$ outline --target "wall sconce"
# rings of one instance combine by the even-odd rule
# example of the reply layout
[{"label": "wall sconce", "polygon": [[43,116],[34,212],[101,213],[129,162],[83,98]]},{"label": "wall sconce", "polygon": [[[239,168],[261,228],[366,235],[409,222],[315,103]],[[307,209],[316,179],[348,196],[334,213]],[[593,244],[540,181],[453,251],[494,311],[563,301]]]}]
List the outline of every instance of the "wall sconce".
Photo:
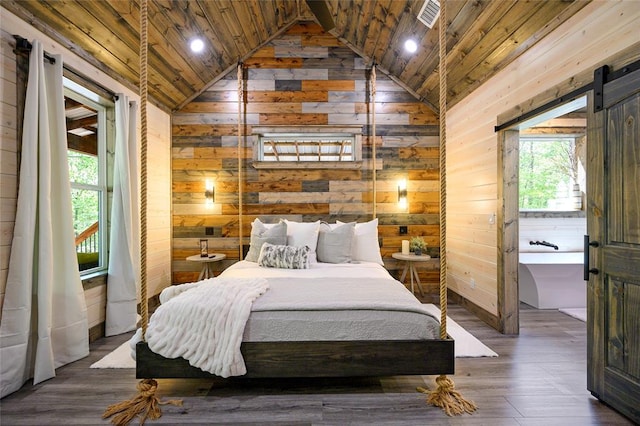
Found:
[{"label": "wall sconce", "polygon": [[208,179],[205,182],[205,203],[207,206],[211,206],[214,204],[215,200],[215,190],[214,185],[212,180]]},{"label": "wall sconce", "polygon": [[406,209],[407,207],[407,184],[405,179],[403,179],[398,182],[398,206],[402,209]]}]

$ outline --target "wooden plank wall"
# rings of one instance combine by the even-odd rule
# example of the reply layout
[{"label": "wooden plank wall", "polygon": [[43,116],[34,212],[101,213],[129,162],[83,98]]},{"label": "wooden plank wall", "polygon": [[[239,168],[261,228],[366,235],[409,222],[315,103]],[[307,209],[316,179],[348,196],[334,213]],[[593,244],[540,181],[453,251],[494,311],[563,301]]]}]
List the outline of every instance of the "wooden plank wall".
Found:
[{"label": "wooden plank wall", "polygon": [[0,79],[2,98],[0,102],[0,225],[0,309],[3,303],[7,278],[11,244],[15,219],[17,196],[17,152],[18,148],[16,127],[17,119],[16,60],[10,44],[13,40],[13,36],[4,30],[0,30]]},{"label": "wooden plank wall", "polygon": [[[372,219],[371,118],[368,102],[368,64],[315,24],[301,22],[245,60],[246,112],[244,116],[243,168],[244,178],[243,233],[245,244],[249,241],[250,225],[255,217],[276,222],[281,217],[302,221],[366,221]],[[198,253],[200,238],[208,238],[210,251],[227,254],[227,265],[238,260],[238,255],[237,78],[235,69],[172,116],[173,254],[173,284],[197,280],[200,265],[186,262],[185,257]],[[436,255],[439,243],[439,196],[438,133],[437,118],[431,110],[378,71],[376,89],[376,145],[378,166],[376,198],[383,257],[387,267],[396,274],[398,266],[390,254],[400,250],[401,240],[413,235],[423,235]],[[306,170],[254,169],[251,164],[252,147],[256,140],[251,134],[253,126],[267,125],[363,125],[363,159],[365,164],[363,170],[342,170],[322,169]],[[407,178],[409,211],[400,211],[397,205],[397,180]],[[204,203],[204,185],[207,178],[215,180],[215,205],[208,210]],[[439,282],[438,272],[432,269],[421,272],[421,277],[433,287]],[[399,225],[408,225],[408,236],[399,236]],[[206,235],[206,227],[212,228],[213,235]]]},{"label": "wooden plank wall", "polygon": [[496,213],[498,186],[497,153],[498,136],[494,130],[498,116],[518,106],[525,106],[526,102],[538,94],[547,92],[551,95],[576,87],[559,87],[562,82],[572,83],[570,79],[581,72],[595,69],[604,61],[612,59],[619,52],[639,44],[637,23],[640,18],[640,10],[635,2],[605,3],[592,1],[573,17],[541,41],[501,72],[447,112],[447,251],[449,272],[448,277],[449,288],[491,314],[498,315],[497,254],[497,224],[492,224],[489,219]]}]

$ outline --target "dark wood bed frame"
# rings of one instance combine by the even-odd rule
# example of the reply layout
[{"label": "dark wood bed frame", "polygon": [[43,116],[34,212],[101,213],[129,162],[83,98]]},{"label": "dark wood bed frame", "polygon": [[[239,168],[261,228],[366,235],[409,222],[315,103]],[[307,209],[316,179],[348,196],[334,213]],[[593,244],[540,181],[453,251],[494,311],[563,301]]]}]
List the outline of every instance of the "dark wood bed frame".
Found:
[{"label": "dark wood bed frame", "polygon": [[[454,341],[450,339],[426,340],[344,341],[290,341],[268,342],[242,342],[241,349],[247,370],[246,378],[275,378],[385,376],[404,375],[429,375],[454,374],[455,355],[454,350]],[[208,378],[219,377],[191,365],[184,358],[168,359],[151,351],[146,342],[138,342],[136,349],[136,378]]]}]

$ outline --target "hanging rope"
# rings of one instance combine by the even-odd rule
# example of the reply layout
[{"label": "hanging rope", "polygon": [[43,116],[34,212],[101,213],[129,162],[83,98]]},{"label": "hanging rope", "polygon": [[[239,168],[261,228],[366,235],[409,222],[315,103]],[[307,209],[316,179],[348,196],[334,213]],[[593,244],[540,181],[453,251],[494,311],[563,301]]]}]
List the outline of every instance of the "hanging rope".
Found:
[{"label": "hanging rope", "polygon": [[[141,309],[141,321],[142,337],[144,341],[148,322],[147,279],[146,257],[147,251],[147,135],[147,109],[148,87],[147,77],[148,49],[148,9],[147,0],[141,0],[140,5],[140,74],[141,148],[141,191],[140,214],[140,229]],[[170,400],[162,403],[155,395],[157,388],[157,382],[152,379],[143,379],[137,384],[138,395],[129,400],[108,406],[102,417],[106,419],[113,416],[111,423],[117,425],[128,425],[135,417],[140,416],[140,424],[144,424],[146,418],[157,419],[162,416],[160,405],[170,404],[181,406],[183,400]]]},{"label": "hanging rope", "polygon": [[441,316],[440,339],[447,339],[446,323],[447,317],[447,268],[446,245],[446,132],[447,92],[446,55],[446,20],[445,16],[446,10],[445,1],[441,1],[441,6],[439,28],[439,105],[440,113],[439,122],[440,142],[439,149],[440,171],[440,213],[439,217],[440,221],[440,304]]},{"label": "hanging rope", "polygon": [[[440,141],[439,155],[440,159],[440,305],[441,315],[440,338],[447,339],[447,276],[446,241],[446,125],[447,99],[446,42],[446,0],[441,0],[439,23],[439,77]],[[433,391],[418,387],[418,391],[428,394],[427,402],[432,405],[440,407],[450,416],[474,412],[477,408],[474,402],[466,400],[454,387],[454,382],[445,375],[441,375],[436,378],[437,389]]]},{"label": "hanging rope", "polygon": [[147,258],[147,149],[148,134],[147,125],[148,72],[147,68],[148,58],[148,15],[147,0],[141,0],[140,7],[140,88],[141,118],[141,192],[140,215],[140,228],[141,232],[140,236],[141,288],[141,294],[142,338],[144,341],[148,323],[147,282],[147,270],[146,266]]},{"label": "hanging rope", "polygon": [[372,125],[372,173],[373,189],[372,187],[373,195],[373,219],[377,218],[377,202],[376,198],[377,192],[377,181],[376,160],[377,156],[376,149],[376,105],[375,101],[376,95],[376,66],[374,62],[371,71],[371,91]]},{"label": "hanging rope", "polygon": [[242,136],[241,126],[242,118],[243,90],[243,66],[241,62],[239,62],[237,68],[238,96],[238,117],[237,122],[238,150],[237,154],[238,164],[238,216],[239,238],[239,259],[243,260],[243,188],[242,184],[243,180],[243,168],[242,159],[243,155]]}]

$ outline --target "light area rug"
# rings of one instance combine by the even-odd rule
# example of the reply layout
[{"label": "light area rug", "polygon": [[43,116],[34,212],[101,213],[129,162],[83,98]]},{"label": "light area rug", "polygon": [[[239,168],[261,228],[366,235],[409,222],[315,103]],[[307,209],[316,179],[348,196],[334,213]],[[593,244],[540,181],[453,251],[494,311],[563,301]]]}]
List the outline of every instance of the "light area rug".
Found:
[{"label": "light area rug", "polygon": [[586,322],[587,318],[587,311],[586,307],[584,308],[560,308],[559,311],[563,313],[579,320],[583,322]]},{"label": "light area rug", "polygon": [[[485,345],[453,320],[447,316],[447,332],[455,341],[455,355],[457,358],[470,357],[497,357],[498,354]],[[131,350],[128,340],[101,359],[90,366],[90,368],[106,369],[111,368],[135,368],[135,361],[131,356]],[[428,311],[437,318],[440,318],[440,312],[439,308],[432,304],[424,304]]]},{"label": "light area rug", "polygon": [[[456,358],[487,357],[496,357],[499,355],[492,350],[448,316],[447,317],[447,333],[455,342],[455,354]],[[439,319],[441,314],[440,308],[432,304],[425,304],[425,306],[430,313]]]},{"label": "light area rug", "polygon": [[104,369],[115,368],[136,368],[136,361],[132,358],[129,341],[126,341],[113,351],[108,354],[98,361],[92,364],[90,368]]}]

